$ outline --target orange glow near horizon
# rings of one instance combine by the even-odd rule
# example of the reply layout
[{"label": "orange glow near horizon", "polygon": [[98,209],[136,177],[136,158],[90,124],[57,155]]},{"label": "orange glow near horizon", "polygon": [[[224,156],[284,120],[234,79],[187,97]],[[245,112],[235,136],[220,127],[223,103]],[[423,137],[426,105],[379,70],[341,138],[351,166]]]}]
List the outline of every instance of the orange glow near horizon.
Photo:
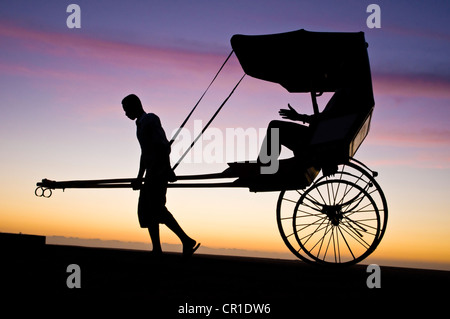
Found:
[{"label": "orange glow near horizon", "polygon": [[[129,190],[114,190],[115,194],[107,194],[112,190],[104,190],[97,192],[100,197],[114,197],[125,192],[130,193],[125,200],[111,201],[79,201],[86,197],[89,190],[68,190],[64,193],[56,190],[50,199],[34,198],[33,203],[19,210],[11,205],[6,206],[1,217],[2,232],[71,237],[85,239],[99,239],[105,241],[115,241],[144,243],[151,247],[151,243],[146,229],[139,229],[135,208],[137,195]],[[182,190],[169,190],[169,207],[187,233],[207,247],[217,249],[217,253],[229,248],[266,253],[284,253],[287,258],[290,253],[284,245],[276,227],[275,212],[276,194],[254,194],[244,190],[237,191],[232,190],[214,189],[215,194],[209,193],[213,198],[196,206],[191,200],[190,207],[179,202],[185,199],[195,200],[193,195],[196,190],[186,190],[189,194],[184,198]],[[402,265],[401,260],[407,262],[440,263],[442,269],[449,269],[450,257],[446,250],[450,243],[447,237],[434,240],[431,248],[429,239],[436,237],[433,233],[445,231],[446,225],[441,225],[442,229],[424,229],[408,234],[407,228],[401,232],[394,214],[382,243],[366,261],[376,260],[391,261],[397,265]],[[179,240],[163,225],[161,225],[161,237],[163,243],[180,244]],[[225,206],[227,194],[236,199],[237,206],[233,212],[227,211],[232,205]],[[35,208],[30,215],[31,207],[41,204],[46,208],[41,210]],[[256,209],[252,212],[248,210],[247,203]],[[201,209],[201,214],[192,214],[196,209]],[[222,206],[209,213],[217,205]],[[217,198],[222,197],[222,204]],[[248,196],[248,200],[241,199]],[[264,197],[270,197],[267,201]]]}]

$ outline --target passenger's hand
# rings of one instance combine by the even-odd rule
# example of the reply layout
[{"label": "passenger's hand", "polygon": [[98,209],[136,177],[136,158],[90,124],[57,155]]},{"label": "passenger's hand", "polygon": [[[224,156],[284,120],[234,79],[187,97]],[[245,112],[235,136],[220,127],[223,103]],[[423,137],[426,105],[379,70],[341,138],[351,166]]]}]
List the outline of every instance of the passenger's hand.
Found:
[{"label": "passenger's hand", "polygon": [[288,104],[289,109],[280,109],[279,113],[282,118],[292,120],[300,120],[300,114],[289,105],[291,104]]}]

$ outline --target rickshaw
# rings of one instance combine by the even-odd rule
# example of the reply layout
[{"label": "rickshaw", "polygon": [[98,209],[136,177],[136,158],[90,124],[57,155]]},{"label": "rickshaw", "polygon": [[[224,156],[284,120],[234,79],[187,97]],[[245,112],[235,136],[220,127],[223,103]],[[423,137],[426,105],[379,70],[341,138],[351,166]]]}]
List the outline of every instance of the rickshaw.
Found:
[{"label": "rickshaw", "polygon": [[[253,192],[280,192],[276,206],[276,220],[281,237],[289,250],[300,260],[318,265],[342,266],[355,264],[365,259],[377,248],[385,233],[388,217],[388,209],[385,195],[376,180],[377,173],[355,158],[355,154],[368,134],[375,102],[373,95],[369,61],[364,33],[311,32],[302,30],[266,35],[234,35],[231,39],[232,51],[201,97],[170,142],[172,143],[224,66],[234,52],[245,73],[214,115],[173,168],[175,169],[189,150],[204,132],[246,75],[262,80],[280,84],[290,93],[310,93],[314,115],[320,114],[317,98],[325,92],[331,92],[335,95],[346,91],[346,99],[337,100],[329,117],[321,117],[311,128],[311,137],[299,154],[294,153],[292,157],[278,160],[278,168],[275,173],[264,174],[260,163],[253,161],[227,163],[228,167],[220,173],[177,176],[176,181],[168,184],[171,188],[200,188],[241,187]],[[54,181],[45,179],[37,183],[35,194],[42,197],[50,197],[53,189],[80,188],[129,188],[134,178],[116,179],[65,181]],[[232,179],[226,182],[210,182],[219,179]]]}]

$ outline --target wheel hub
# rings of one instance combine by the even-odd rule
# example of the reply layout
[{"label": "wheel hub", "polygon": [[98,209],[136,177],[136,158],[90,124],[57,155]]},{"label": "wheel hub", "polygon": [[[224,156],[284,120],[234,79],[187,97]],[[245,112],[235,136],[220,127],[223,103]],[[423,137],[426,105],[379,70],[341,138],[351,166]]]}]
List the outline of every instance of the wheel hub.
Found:
[{"label": "wheel hub", "polygon": [[325,205],[322,210],[323,213],[327,215],[328,218],[334,226],[338,226],[343,217],[342,211],[342,207],[339,205],[333,205],[331,206]]}]

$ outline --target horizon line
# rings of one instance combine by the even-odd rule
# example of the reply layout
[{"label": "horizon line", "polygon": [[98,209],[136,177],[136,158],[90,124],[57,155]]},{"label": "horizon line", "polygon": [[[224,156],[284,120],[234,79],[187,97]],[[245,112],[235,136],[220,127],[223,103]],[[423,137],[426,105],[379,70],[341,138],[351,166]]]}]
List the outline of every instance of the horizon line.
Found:
[{"label": "horizon line", "polygon": [[[89,238],[74,237],[70,236],[51,235],[45,236],[45,245],[78,246],[96,248],[127,249],[141,251],[150,251],[151,243],[118,240],[112,239]],[[202,244],[198,251],[200,254],[211,255],[273,259],[290,260],[303,262],[289,252],[264,251],[233,248],[216,248],[207,246]],[[379,257],[369,256],[366,260],[357,264],[362,265],[376,264],[387,267],[410,268],[417,269],[443,271],[450,271],[450,263],[427,261],[417,259],[413,260],[392,259]],[[173,253],[177,253],[182,251],[182,244],[162,243],[163,250]]]}]

